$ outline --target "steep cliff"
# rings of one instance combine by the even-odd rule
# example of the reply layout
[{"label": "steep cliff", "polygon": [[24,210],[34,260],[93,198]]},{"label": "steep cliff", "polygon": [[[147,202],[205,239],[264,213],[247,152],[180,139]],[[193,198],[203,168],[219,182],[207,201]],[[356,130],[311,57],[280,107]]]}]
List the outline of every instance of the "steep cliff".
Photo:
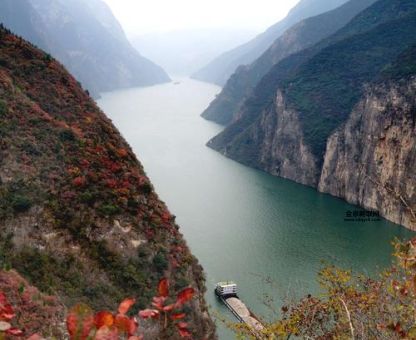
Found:
[{"label": "steep cliff", "polygon": [[193,78],[209,82],[223,86],[232,74],[234,73],[238,66],[249,64],[262,55],[279,36],[289,28],[304,19],[333,9],[345,3],[348,0],[301,0],[288,14],[284,19],[272,26],[263,33],[259,35],[250,41],[229,51],[222,54],[197,72],[193,74]]},{"label": "steep cliff", "polygon": [[270,69],[277,63],[286,57],[313,45],[334,33],[345,25],[356,15],[370,5],[376,0],[352,0],[333,10],[317,16],[303,20],[283,33],[262,55],[251,64],[246,66],[240,66],[228,80],[221,92],[202,114],[204,118],[226,125],[230,123],[238,112],[243,104],[245,99],[250,96],[253,89]]},{"label": "steep cliff", "polygon": [[[380,0],[360,14],[333,36],[311,48],[293,55],[281,61],[266,75],[255,89],[252,96],[246,100],[235,121],[209,142],[209,146],[240,162],[298,182],[316,187],[320,184],[322,189],[364,206],[377,208],[384,216],[412,228],[405,208],[399,209],[395,198],[399,197],[402,204],[411,206],[413,198],[411,189],[399,188],[391,179],[397,169],[387,165],[383,178],[376,178],[370,168],[367,175],[380,182],[383,187],[393,185],[390,200],[386,195],[375,198],[375,184],[371,198],[365,194],[354,192],[363,182],[362,178],[354,180],[345,188],[344,182],[350,179],[346,166],[351,154],[338,156],[344,134],[338,131],[348,120],[358,102],[367,96],[366,85],[378,82],[380,77],[387,80],[386,71],[395,75],[400,68],[402,74],[414,69],[411,62],[414,58],[407,48],[416,44],[416,5],[415,1]],[[407,172],[402,179],[412,175],[411,155],[413,145],[397,145],[410,150],[399,160]],[[338,186],[331,176],[336,167],[341,180]],[[328,176],[320,180],[323,164]],[[360,159],[365,166],[371,160]],[[403,140],[408,140],[411,136],[403,135]],[[357,145],[356,150],[362,150],[363,145]],[[401,77],[389,75],[396,80]],[[406,96],[411,98],[411,89]],[[358,151],[352,157],[358,158]],[[412,103],[407,98],[410,109]]]},{"label": "steep cliff", "polygon": [[130,296],[137,297],[137,308],[144,308],[151,305],[151,298],[156,292],[157,283],[162,276],[170,279],[172,294],[187,286],[193,286],[197,293],[189,309],[189,320],[194,335],[215,339],[214,326],[209,317],[203,296],[205,289],[202,268],[191,254],[169,210],[159,199],[136,157],[110,121],[60,64],[47,54],[5,30],[0,28],[0,267],[12,267],[43,292],[57,294],[66,306],[85,301],[95,308],[115,310],[118,303],[124,298]]},{"label": "steep cliff", "polygon": [[2,0],[0,4],[0,21],[15,33],[38,46],[52,55],[65,65],[78,81],[96,97],[99,93],[125,87],[150,85],[170,81],[164,70],[139,54],[130,44],[118,22],[107,5],[102,0],[90,0],[86,1],[74,0],[21,0],[17,1],[9,0]]},{"label": "steep cliff", "polygon": [[344,199],[351,203],[359,205],[367,209],[380,211],[383,216],[394,222],[416,230],[416,179],[415,175],[416,161],[416,47],[412,47],[413,75],[410,79],[406,77],[399,80],[386,80],[380,83],[368,87],[364,96],[354,109],[345,125],[337,131],[332,134],[328,140],[322,172],[319,183],[318,190]]}]

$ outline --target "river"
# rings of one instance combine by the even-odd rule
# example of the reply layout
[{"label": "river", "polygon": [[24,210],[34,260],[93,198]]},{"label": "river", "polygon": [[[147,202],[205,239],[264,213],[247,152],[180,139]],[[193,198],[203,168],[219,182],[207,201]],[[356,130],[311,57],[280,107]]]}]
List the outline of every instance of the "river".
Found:
[{"label": "river", "polygon": [[[102,94],[98,104],[113,121],[134,150],[159,194],[174,214],[192,251],[204,267],[207,277],[207,299],[213,313],[233,320],[232,315],[214,298],[213,287],[217,281],[232,280],[238,282],[241,298],[254,312],[270,319],[274,315],[264,302],[273,297],[275,306],[280,306],[285,299],[316,291],[316,273],[323,265],[322,261],[373,275],[391,262],[391,242],[395,237],[404,238],[409,237],[413,234],[403,228],[383,220],[372,222],[346,222],[346,213],[360,210],[340,200],[317,192],[313,189],[251,169],[226,158],[205,146],[206,142],[223,128],[201,118],[200,114],[220,90],[217,86],[184,78],[172,83],[145,88],[134,88]],[[234,339],[232,333],[219,322],[218,332],[221,340]]]}]

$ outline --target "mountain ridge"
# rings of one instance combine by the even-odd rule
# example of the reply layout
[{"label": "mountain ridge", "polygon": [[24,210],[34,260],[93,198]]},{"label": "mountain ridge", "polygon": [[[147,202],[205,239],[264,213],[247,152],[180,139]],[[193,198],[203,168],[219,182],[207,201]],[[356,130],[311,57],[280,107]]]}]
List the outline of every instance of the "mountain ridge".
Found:
[{"label": "mountain ridge", "polygon": [[238,66],[249,64],[259,57],[284,31],[293,25],[306,18],[312,16],[328,11],[341,5],[348,0],[301,0],[288,14],[284,19],[273,25],[264,32],[248,42],[230,51],[224,53],[215,59],[203,68],[192,75],[192,78],[216,84],[220,86],[224,85],[229,77],[234,73]]},{"label": "mountain ridge", "polygon": [[287,30],[277,39],[273,43],[270,48],[251,64],[246,66],[240,66],[230,78],[225,85],[222,91],[202,114],[203,118],[225,125],[229,124],[237,114],[244,101],[251,93],[260,80],[273,66],[284,58],[290,55],[313,45],[323,39],[334,33],[346,24],[357,14],[376,1],[374,0],[363,1],[357,0],[353,0],[346,3],[335,9],[317,16],[305,19]]},{"label": "mountain ridge", "polygon": [[88,0],[87,2],[75,0],[65,1],[59,0],[51,2],[51,0],[21,0],[17,2],[10,0],[4,0],[0,5],[0,21],[17,34],[30,41],[60,60],[93,95],[98,98],[99,93],[125,87],[151,85],[170,81],[169,77],[161,68],[139,54],[128,41],[120,25],[107,5],[101,0]]},{"label": "mountain ridge", "polygon": [[[337,129],[347,123],[358,102],[364,101],[366,85],[375,83],[386,70],[400,58],[402,52],[415,43],[416,21],[416,4],[412,1],[380,0],[353,18],[351,22],[332,36],[312,47],[288,57],[275,65],[256,87],[251,97],[247,99],[237,119],[209,142],[209,146],[229,157],[245,164],[294,181],[317,188],[319,183],[323,165],[327,162],[329,141]],[[346,199],[350,202],[378,210],[385,217],[397,223],[402,223],[409,228],[416,229],[413,220],[408,217],[408,211],[396,203],[386,204],[382,202],[390,202],[392,194],[387,191],[380,194],[379,199],[357,198],[358,190]],[[401,197],[407,197],[406,201],[413,202],[412,190],[408,189],[409,198],[397,182],[394,187]],[[347,198],[344,194],[328,190],[336,196]],[[404,67],[403,72],[409,72],[415,68],[410,64],[408,68]],[[401,159],[402,166],[408,169],[406,163],[412,160]],[[394,103],[394,94],[389,93],[392,103]],[[389,168],[389,172],[395,172],[394,168]],[[396,216],[393,211],[400,211]],[[372,109],[368,107],[369,116]],[[411,53],[407,60],[411,60]],[[395,111],[399,109],[393,105]],[[403,88],[403,92],[409,91]]]}]

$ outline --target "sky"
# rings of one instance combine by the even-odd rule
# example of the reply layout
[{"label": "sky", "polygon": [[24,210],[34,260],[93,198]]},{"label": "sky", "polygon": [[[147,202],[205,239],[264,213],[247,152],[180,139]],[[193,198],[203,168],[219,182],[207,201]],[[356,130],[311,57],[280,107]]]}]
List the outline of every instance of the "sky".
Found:
[{"label": "sky", "polygon": [[262,31],[284,17],[287,13],[299,0],[177,0],[103,0],[109,5],[127,33],[132,34],[144,34],[158,32],[165,32],[177,30],[200,28],[247,28]]}]

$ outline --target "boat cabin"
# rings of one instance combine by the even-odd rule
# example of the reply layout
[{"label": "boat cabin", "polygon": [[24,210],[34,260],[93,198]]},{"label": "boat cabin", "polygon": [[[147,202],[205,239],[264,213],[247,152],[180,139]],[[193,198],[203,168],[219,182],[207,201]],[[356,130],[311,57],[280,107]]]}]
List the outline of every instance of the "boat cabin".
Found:
[{"label": "boat cabin", "polygon": [[220,282],[216,284],[215,292],[217,296],[226,298],[231,297],[236,297],[237,295],[237,284],[232,281],[228,281],[226,282]]}]

